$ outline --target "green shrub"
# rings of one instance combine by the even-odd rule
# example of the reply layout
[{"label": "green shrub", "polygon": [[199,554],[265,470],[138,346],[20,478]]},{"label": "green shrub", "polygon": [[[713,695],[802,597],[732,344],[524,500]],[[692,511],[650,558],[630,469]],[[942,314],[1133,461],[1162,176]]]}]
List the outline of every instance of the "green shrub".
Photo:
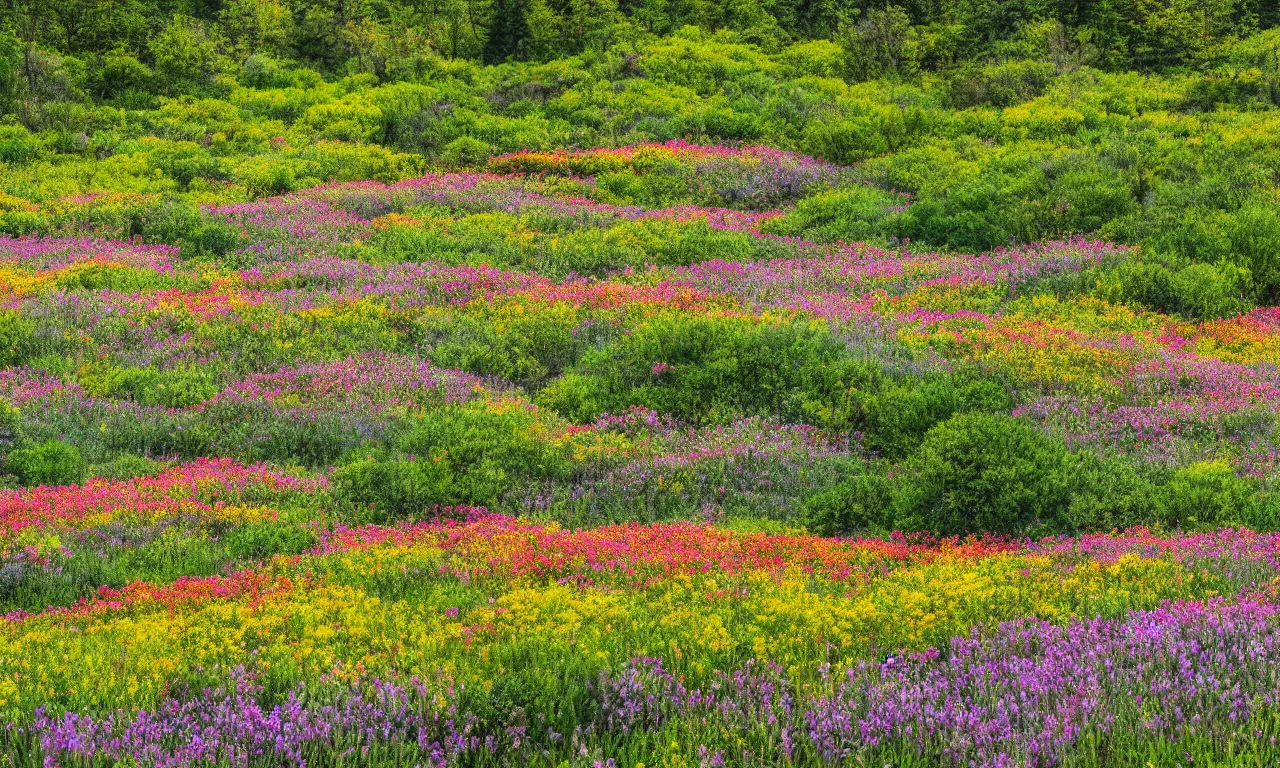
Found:
[{"label": "green shrub", "polygon": [[376,138],[384,117],[381,109],[367,101],[362,94],[355,94],[339,101],[315,104],[295,123],[295,129],[303,132],[310,137],[349,142],[370,141]]},{"label": "green shrub", "polygon": [[777,58],[792,76],[808,76],[828,78],[838,78],[842,76],[845,66],[843,49],[837,44],[829,40],[818,39],[798,42],[781,51]]},{"label": "green shrub", "polygon": [[7,450],[15,445],[20,440],[22,432],[22,414],[20,409],[15,406],[8,399],[0,398],[0,450]]},{"label": "green shrub", "polygon": [[517,408],[496,412],[483,407],[451,407],[429,414],[398,442],[397,448],[405,453],[432,457],[432,461],[448,470],[457,499],[462,503],[489,506],[496,504],[508,489],[532,482],[567,478],[574,469],[566,453],[548,441],[538,428],[536,412]]},{"label": "green shrub", "polygon": [[1054,65],[1050,62],[1029,60],[1017,60],[979,67],[969,67],[951,77],[949,98],[952,104],[961,109],[981,105],[1007,107],[1028,101],[1042,94],[1056,74]]},{"label": "green shrub", "polygon": [[581,424],[593,421],[603,413],[610,411],[615,398],[609,392],[603,376],[583,375],[571,371],[553,382],[537,394],[537,403],[543,407],[553,410],[571,421]]},{"label": "green shrub", "polygon": [[542,393],[542,401],[578,418],[598,416],[601,411],[618,412],[636,404],[693,423],[721,423],[740,415],[757,415],[843,427],[848,419],[850,383],[878,376],[878,366],[853,359],[843,342],[821,326],[802,323],[778,323],[745,316],[723,315],[690,316],[671,314],[654,318],[608,346],[587,354],[576,369],[581,376],[555,383]]},{"label": "green shrub", "polygon": [[367,459],[339,468],[330,477],[336,498],[354,508],[368,522],[382,523],[402,519],[420,518],[435,505],[453,505],[459,503],[451,470],[442,462],[429,460],[415,461],[392,461]]},{"label": "green shrub", "polygon": [[1135,462],[1122,458],[1103,458],[1092,452],[1082,452],[1071,457],[1068,462],[1072,493],[1067,515],[1073,528],[1083,531],[1104,532],[1114,530],[1123,530],[1137,526],[1151,526],[1161,522],[1161,506],[1156,492],[1162,478],[1149,476],[1154,474],[1148,467],[1144,473]]},{"label": "green shrub", "polygon": [[0,162],[17,165],[31,162],[39,157],[41,146],[38,138],[34,136],[24,127],[20,125],[0,125]]},{"label": "green shrub", "polygon": [[882,236],[881,223],[893,207],[903,205],[905,199],[870,186],[859,185],[824,192],[804,198],[783,217],[767,221],[763,229],[776,234],[803,237],[819,242],[845,241],[850,243],[870,240]]},{"label": "green shrub", "polygon": [[881,121],[871,114],[857,117],[835,121],[812,121],[805,132],[803,144],[805,151],[841,165],[852,165],[872,157],[886,153],[890,149]]},{"label": "green shrub", "polygon": [[161,371],[151,368],[132,367],[124,368],[90,368],[81,371],[79,381],[91,394],[116,399],[127,399],[145,406],[163,406],[169,408],[184,408],[201,403],[213,397],[218,392],[210,371],[194,367]]},{"label": "green shrub", "polygon": [[96,73],[96,90],[107,98],[117,98],[124,97],[131,93],[143,93],[149,98],[149,91],[153,84],[153,72],[132,55],[121,50],[116,50],[108,53],[103,57],[101,67]]},{"label": "green shrub", "polygon": [[444,148],[440,157],[443,163],[451,167],[465,167],[482,165],[489,159],[492,149],[488,144],[469,136],[465,136],[452,140]]},{"label": "green shrub", "polygon": [[1231,250],[1231,261],[1250,271],[1258,301],[1271,306],[1280,300],[1280,214],[1274,199],[1264,200],[1251,199],[1230,216],[1225,227]]},{"label": "green shrub", "polygon": [[862,432],[865,446],[874,453],[889,459],[903,458],[917,447],[925,434],[935,425],[957,413],[973,411],[1008,412],[1013,406],[1013,399],[1005,387],[995,380],[966,374],[952,375],[933,375],[886,383],[879,390],[861,397],[861,417],[854,423],[854,429]]},{"label": "green shrub", "polygon": [[316,546],[318,540],[314,529],[310,526],[280,521],[272,521],[248,525],[238,526],[227,533],[224,539],[229,556],[238,559],[265,559],[277,554],[292,555],[301,553]]},{"label": "green shrub", "polygon": [[127,480],[139,477],[152,476],[161,471],[165,467],[162,463],[145,457],[131,454],[127,454],[118,457],[108,463],[92,465],[88,474],[93,477],[100,477],[113,480]]},{"label": "green shrub", "polygon": [[264,155],[244,159],[237,163],[231,175],[234,181],[244,186],[247,192],[254,197],[260,197],[284,194],[300,187],[296,174],[295,163],[285,158]]},{"label": "green shrub", "polygon": [[414,342],[430,346],[432,361],[444,367],[455,368],[482,375],[498,377],[515,383],[529,391],[537,391],[574,364],[589,345],[608,330],[598,332],[579,308],[562,304],[535,312],[517,312],[497,310],[484,316],[455,313],[423,316],[413,330]]},{"label": "green shrub", "polygon": [[294,85],[294,78],[285,63],[266,55],[256,54],[248,56],[242,67],[239,79],[242,85],[252,88],[265,89],[283,89]]},{"label": "green shrub", "polygon": [[1194,264],[1184,267],[1173,274],[1170,286],[1171,306],[1158,308],[1177,313],[1192,319],[1211,319],[1232,316],[1244,312],[1249,306],[1246,296],[1247,273],[1229,263],[1216,265],[1206,264]]},{"label": "green shrub", "polygon": [[45,485],[54,486],[76,484],[83,480],[86,468],[80,450],[74,446],[53,440],[33,447],[15,450],[9,453],[6,459],[7,470],[18,478],[21,483],[26,486]]},{"label": "green shrub", "polygon": [[146,405],[159,405],[170,408],[185,408],[199,404],[215,396],[218,389],[209,371],[198,368],[182,368],[162,372],[152,381],[142,393],[140,402]]},{"label": "green shrub", "polygon": [[892,481],[886,476],[864,466],[851,467],[851,476],[836,485],[818,492],[805,500],[801,510],[801,520],[808,530],[822,536],[842,535],[873,529],[884,529],[892,526]]},{"label": "green shrub", "polygon": [[1210,112],[1222,106],[1248,107],[1252,105],[1271,105],[1273,96],[1275,57],[1269,62],[1274,72],[1265,75],[1260,69],[1251,68],[1238,71],[1224,69],[1201,74],[1188,86],[1182,106],[1183,110],[1197,110]]},{"label": "green shrub", "polygon": [[163,173],[186,189],[195,178],[220,179],[224,177],[219,159],[194,142],[164,142],[148,153],[148,162],[150,167]]},{"label": "green shrub", "polygon": [[985,532],[1018,535],[1034,532],[1059,532],[1067,529],[1068,485],[1064,466],[1065,450],[1060,444],[1022,420],[1008,416],[975,412],[958,415],[932,428],[906,464],[895,499],[896,524],[904,530],[928,531],[936,535],[965,535]]},{"label": "green shrub", "polygon": [[1137,303],[1158,311],[1179,314],[1189,319],[1209,319],[1232,316],[1244,312],[1250,304],[1246,299],[1248,274],[1232,264],[1191,264],[1180,269],[1172,269],[1164,265],[1147,261],[1127,261],[1100,277],[1095,294],[1114,302]]},{"label": "green shrub", "polygon": [[29,319],[25,318],[16,310],[2,310],[0,314],[0,366],[12,366],[21,364],[27,358],[33,344],[33,324]]},{"label": "green shrub", "polygon": [[1240,524],[1248,518],[1257,499],[1258,485],[1256,480],[1238,476],[1228,462],[1220,460],[1195,463],[1177,470],[1158,493],[1161,521],[1172,527],[1209,529],[1230,524]]}]

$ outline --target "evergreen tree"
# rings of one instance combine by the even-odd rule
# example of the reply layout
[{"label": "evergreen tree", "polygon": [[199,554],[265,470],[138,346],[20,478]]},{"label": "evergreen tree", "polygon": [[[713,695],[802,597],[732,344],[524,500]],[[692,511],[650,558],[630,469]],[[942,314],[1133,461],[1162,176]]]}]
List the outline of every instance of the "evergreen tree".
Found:
[{"label": "evergreen tree", "polygon": [[530,36],[528,9],[525,0],[494,0],[488,34],[483,51],[483,59],[486,64],[497,64],[512,58],[519,58],[524,51],[525,42]]}]

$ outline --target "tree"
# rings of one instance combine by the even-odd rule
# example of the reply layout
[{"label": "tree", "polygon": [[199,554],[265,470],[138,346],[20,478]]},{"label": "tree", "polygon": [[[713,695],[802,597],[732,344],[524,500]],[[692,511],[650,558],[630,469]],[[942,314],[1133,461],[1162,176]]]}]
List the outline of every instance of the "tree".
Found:
[{"label": "tree", "polygon": [[17,37],[5,30],[0,29],[0,112],[9,112],[13,110],[21,91],[23,46]]},{"label": "tree", "polygon": [[495,0],[491,10],[491,19],[485,44],[483,50],[483,59],[486,64],[497,64],[523,55],[526,42],[531,36],[529,24],[529,11],[527,0]]},{"label": "tree", "polygon": [[293,17],[288,7],[278,0],[229,0],[219,13],[219,27],[235,47],[237,58],[242,61],[255,54],[264,54],[276,57],[288,57],[293,31]]},{"label": "tree", "polygon": [[151,42],[149,46],[155,61],[155,73],[171,93],[182,94],[199,92],[213,82],[217,60],[217,49],[206,33],[204,26],[192,18],[178,15]]},{"label": "tree", "polygon": [[524,54],[533,61],[550,61],[565,52],[566,35],[561,20],[544,0],[531,0],[527,18],[529,37],[526,41]]},{"label": "tree", "polygon": [[907,42],[911,26],[910,18],[902,8],[891,5],[883,9],[869,9],[858,22],[845,28],[842,40],[846,55],[846,64],[850,78],[856,81],[862,81],[906,73],[909,62]]},{"label": "tree", "polygon": [[1246,13],[1240,13],[1235,0],[1154,0],[1138,4],[1137,28],[1140,33],[1134,49],[1134,59],[1139,65],[1151,67],[1164,67],[1206,62],[1219,54],[1235,35],[1248,34],[1256,27],[1256,17]]},{"label": "tree", "polygon": [[293,11],[294,29],[291,39],[292,47],[300,58],[324,70],[335,72],[345,70],[345,65],[353,53],[346,31],[352,25],[376,15],[366,0],[297,0],[289,4]]}]

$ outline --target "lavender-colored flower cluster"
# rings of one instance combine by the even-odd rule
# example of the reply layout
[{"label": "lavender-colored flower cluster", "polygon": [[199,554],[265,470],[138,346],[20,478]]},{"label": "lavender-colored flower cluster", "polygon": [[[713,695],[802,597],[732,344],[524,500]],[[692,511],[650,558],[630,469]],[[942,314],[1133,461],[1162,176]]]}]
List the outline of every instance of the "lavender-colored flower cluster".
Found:
[{"label": "lavender-colored flower cluster", "polygon": [[210,765],[306,766],[344,759],[356,764],[374,757],[398,756],[412,764],[441,766],[461,754],[520,746],[521,738],[518,732],[501,739],[474,735],[474,718],[459,714],[455,706],[436,707],[448,691],[435,691],[416,678],[404,684],[374,680],[365,691],[350,689],[325,697],[312,696],[304,687],[291,691],[283,704],[267,707],[259,703],[264,688],[242,670],[236,670],[225,685],[188,698],[170,698],[154,711],[118,712],[99,718],[67,712],[59,716],[39,710],[28,731],[39,743],[47,768],[91,762],[126,763],[164,768]]},{"label": "lavender-colored flower cluster", "polygon": [[781,668],[748,666],[732,676],[719,673],[710,687],[692,688],[654,659],[637,659],[599,682],[602,729],[624,732],[681,728],[698,732],[697,723],[729,723],[737,734],[755,733],[748,742],[762,762],[789,760],[801,755],[831,764],[898,764],[902,759],[952,766],[1056,766],[1081,748],[1100,748],[1117,756],[1142,754],[1143,744],[1207,738],[1219,743],[1257,739],[1275,745],[1275,722],[1258,718],[1280,705],[1280,607],[1260,598],[1240,601],[1181,602],[1116,620],[1095,619],[1058,624],[1028,618],[954,639],[949,648],[854,664],[842,674],[828,673],[801,688],[810,692],[802,706]]}]

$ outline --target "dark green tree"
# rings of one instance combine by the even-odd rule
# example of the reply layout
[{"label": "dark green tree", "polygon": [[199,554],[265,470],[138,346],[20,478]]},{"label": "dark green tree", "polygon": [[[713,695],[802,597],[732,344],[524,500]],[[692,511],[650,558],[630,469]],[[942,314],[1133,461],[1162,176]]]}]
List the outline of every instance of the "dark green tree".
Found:
[{"label": "dark green tree", "polygon": [[515,58],[520,58],[524,51],[525,43],[531,36],[529,24],[527,0],[494,0],[491,12],[491,20],[482,56],[486,64],[496,64]]},{"label": "dark green tree", "polygon": [[846,51],[848,73],[851,79],[859,81],[905,74],[911,66],[907,42],[911,26],[910,16],[898,6],[890,5],[883,9],[870,9],[856,23],[846,27],[842,36],[842,43]]}]

